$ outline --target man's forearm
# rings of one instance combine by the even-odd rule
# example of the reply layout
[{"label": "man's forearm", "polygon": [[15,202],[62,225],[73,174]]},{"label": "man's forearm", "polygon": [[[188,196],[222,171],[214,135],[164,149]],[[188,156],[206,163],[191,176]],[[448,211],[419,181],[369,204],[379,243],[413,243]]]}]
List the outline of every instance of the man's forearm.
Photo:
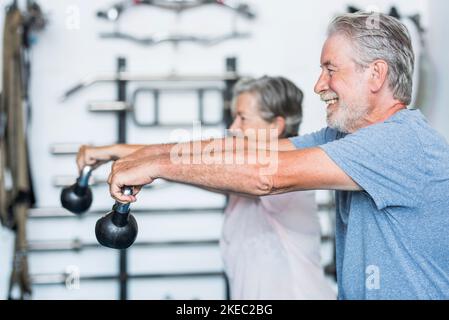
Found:
[{"label": "man's forearm", "polygon": [[[150,160],[153,168],[157,168],[154,178],[160,178],[177,182],[185,183],[207,188],[215,189],[227,192],[241,193],[250,195],[259,196],[269,194],[272,187],[272,177],[268,174],[264,174],[264,169],[268,165],[262,165],[257,163],[253,164],[244,163],[243,153],[225,151],[221,153],[222,161],[217,161],[215,164],[202,162],[196,163],[193,155],[191,156],[190,161],[174,162],[168,154]],[[252,152],[250,151],[245,153],[245,157],[252,157]],[[234,159],[228,162],[224,159]]]}]

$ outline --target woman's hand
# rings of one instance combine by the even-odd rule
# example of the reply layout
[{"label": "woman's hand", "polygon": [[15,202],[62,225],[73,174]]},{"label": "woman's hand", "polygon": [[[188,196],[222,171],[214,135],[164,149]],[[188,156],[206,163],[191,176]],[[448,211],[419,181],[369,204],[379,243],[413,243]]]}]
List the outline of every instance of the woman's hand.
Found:
[{"label": "woman's hand", "polygon": [[86,145],[82,145],[79,149],[76,160],[79,171],[81,172],[84,167],[88,165],[93,167],[97,167],[107,162],[118,158],[115,151],[116,145],[112,145],[99,147],[95,147]]}]

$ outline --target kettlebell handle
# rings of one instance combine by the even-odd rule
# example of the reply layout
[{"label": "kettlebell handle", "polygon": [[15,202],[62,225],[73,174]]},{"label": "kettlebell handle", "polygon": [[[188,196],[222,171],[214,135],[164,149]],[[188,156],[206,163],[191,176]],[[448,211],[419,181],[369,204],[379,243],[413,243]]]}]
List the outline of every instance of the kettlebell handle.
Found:
[{"label": "kettlebell handle", "polygon": [[93,170],[93,167],[88,165],[83,168],[79,177],[77,183],[80,187],[87,187],[88,185],[89,179]]},{"label": "kettlebell handle", "polygon": [[[117,200],[113,208],[116,212],[121,214],[125,214],[129,213],[129,211],[130,203],[122,203],[118,201]],[[122,188],[122,194],[128,196],[133,194],[133,188],[129,186],[126,186]]]}]

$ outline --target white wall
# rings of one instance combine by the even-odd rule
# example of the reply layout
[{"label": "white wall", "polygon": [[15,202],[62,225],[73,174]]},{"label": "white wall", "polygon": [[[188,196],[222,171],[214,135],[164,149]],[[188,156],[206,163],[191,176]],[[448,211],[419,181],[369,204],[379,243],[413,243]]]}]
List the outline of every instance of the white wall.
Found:
[{"label": "white wall", "polygon": [[449,44],[447,40],[449,28],[447,24],[447,15],[449,12],[449,2],[441,0],[430,0],[429,5],[428,39],[429,55],[429,61],[425,66],[428,71],[428,80],[423,90],[425,93],[425,107],[426,114],[434,127],[442,133],[449,140],[449,128],[448,124],[449,116],[449,61],[448,55],[449,49]]},{"label": "white wall", "polygon": [[[342,0],[333,1],[259,0],[247,1],[257,10],[258,18],[254,22],[238,21],[241,30],[253,32],[253,37],[248,40],[234,40],[209,48],[188,44],[182,45],[176,50],[171,46],[144,47],[116,40],[100,40],[96,34],[100,31],[107,31],[112,29],[108,23],[95,18],[95,11],[113,2],[109,0],[88,1],[84,0],[61,1],[39,0],[40,4],[49,15],[50,23],[33,50],[33,75],[32,86],[33,116],[30,135],[33,175],[40,207],[59,207],[59,189],[52,186],[54,175],[75,175],[76,169],[73,157],[55,157],[49,154],[50,144],[63,142],[105,144],[115,141],[115,117],[107,115],[93,115],[86,110],[86,101],[91,100],[115,99],[115,89],[113,85],[98,85],[83,91],[64,103],[57,101],[63,92],[84,76],[115,71],[115,58],[120,55],[128,57],[128,69],[133,73],[165,74],[171,72],[182,74],[216,74],[224,71],[224,58],[233,54],[239,58],[239,69],[242,73],[254,76],[268,75],[283,75],[293,80],[305,92],[303,133],[316,130],[325,125],[324,106],[313,92],[313,87],[319,72],[319,58],[327,24],[335,14],[345,11],[347,2]],[[122,23],[123,30],[144,35],[159,31],[174,30],[204,34],[219,34],[230,29],[232,14],[211,6],[197,9],[178,17],[169,12],[148,8],[127,12]],[[140,207],[207,206],[224,204],[222,197],[185,187],[175,187],[169,192],[148,192],[139,202]],[[79,237],[91,240],[93,222],[88,219],[77,224],[57,225],[51,221],[41,223],[31,222],[29,227],[31,239]],[[171,220],[161,221],[161,228],[148,233],[149,237],[177,237],[180,231],[193,233],[200,237],[204,235],[219,236],[220,222],[213,215],[206,222],[201,218],[185,221],[179,226]],[[385,12],[393,3],[405,14],[421,12],[426,20],[429,14],[428,1],[417,0],[379,1],[360,0],[350,2],[362,8],[374,5]],[[129,121],[129,143],[165,141],[169,138],[169,131],[137,128]],[[99,269],[114,272],[115,266],[110,264],[115,258],[103,251],[101,258],[97,259],[89,254],[67,257],[68,261],[88,266],[87,262],[95,259]],[[91,289],[66,296],[77,298],[82,294],[84,298],[98,297],[114,299],[116,287],[112,284],[104,290],[109,296]],[[107,210],[111,203],[106,187],[96,188],[94,208]],[[62,259],[51,255],[44,257],[31,257],[31,270],[38,272],[49,271],[48,259]],[[219,282],[205,283],[203,289],[213,297],[221,295]],[[443,33],[443,28],[436,18],[431,25],[436,30],[431,45],[436,45]],[[193,102],[178,98],[170,103],[180,109],[179,116]],[[210,252],[211,257],[204,267],[220,268],[218,252]],[[73,8],[80,11],[79,29],[72,30],[68,27],[73,20]],[[57,298],[61,292],[49,290],[38,292],[38,297]],[[448,6],[441,0],[439,6],[430,5],[432,17]],[[60,272],[68,263],[57,263],[51,271]],[[219,105],[216,100],[208,106],[218,111]],[[187,289],[181,289],[180,296],[189,298]],[[163,291],[145,296],[158,297],[165,295]],[[0,290],[4,289],[6,278],[1,276]],[[5,260],[5,250],[0,250],[1,261]],[[97,173],[107,175],[107,167]],[[157,222],[150,221],[148,229]],[[193,228],[203,221],[199,229]],[[148,260],[135,260],[141,264]],[[1,269],[6,270],[2,262]]]}]

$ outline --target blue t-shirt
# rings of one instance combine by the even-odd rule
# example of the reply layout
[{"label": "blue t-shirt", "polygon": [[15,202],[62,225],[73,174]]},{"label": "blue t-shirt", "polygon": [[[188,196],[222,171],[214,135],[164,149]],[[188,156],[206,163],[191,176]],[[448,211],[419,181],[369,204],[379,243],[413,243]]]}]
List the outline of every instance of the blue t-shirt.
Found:
[{"label": "blue t-shirt", "polygon": [[290,139],[297,148],[319,147],[364,190],[359,192],[336,191],[336,239],[337,279],[340,299],[449,299],[449,146],[439,134],[429,126],[419,110],[401,110],[385,121],[346,135],[329,128],[307,135]]}]

